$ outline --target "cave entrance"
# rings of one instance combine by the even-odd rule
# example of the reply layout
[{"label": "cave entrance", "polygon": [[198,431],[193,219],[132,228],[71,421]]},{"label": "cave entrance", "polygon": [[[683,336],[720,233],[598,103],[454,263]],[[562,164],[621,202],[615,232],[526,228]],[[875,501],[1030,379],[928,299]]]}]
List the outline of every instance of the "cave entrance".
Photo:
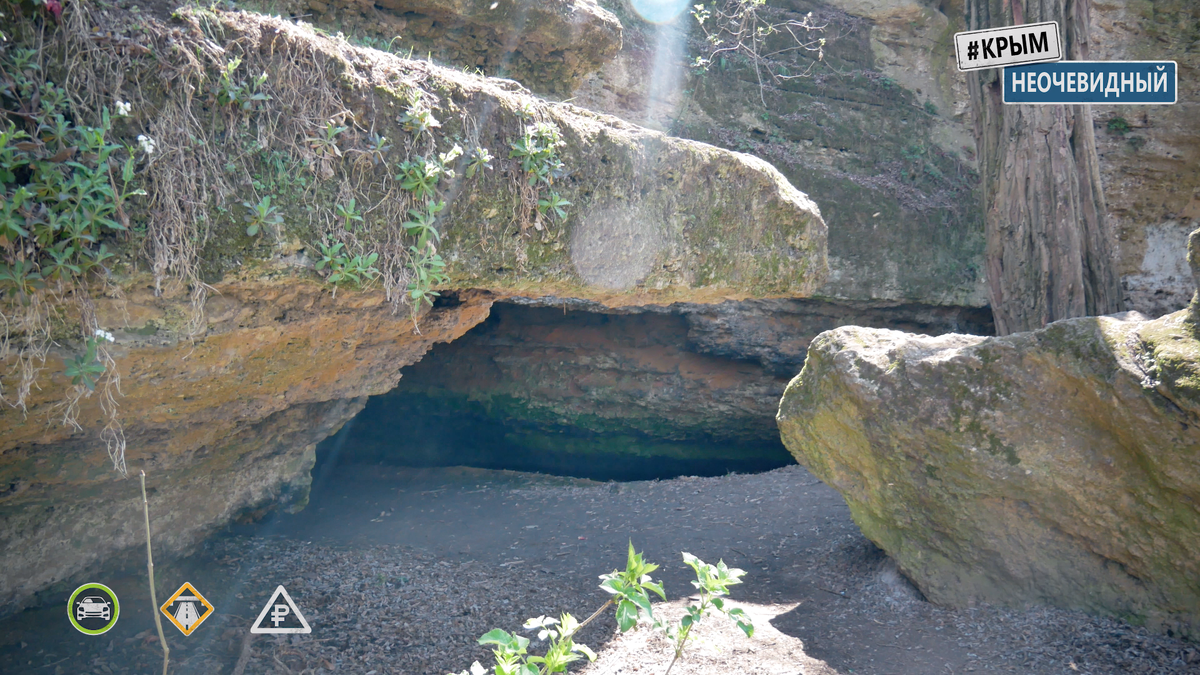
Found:
[{"label": "cave entrance", "polygon": [[318,461],[325,468],[353,463],[414,467],[462,466],[535,472],[599,480],[631,480],[760,472],[795,463],[780,441],[774,418],[788,376],[759,362],[727,356],[728,344],[704,338],[710,334],[697,328],[702,319],[678,308],[624,313],[604,313],[497,302],[489,318],[453,343],[436,345],[420,362],[405,368],[396,389],[369,399],[361,412],[318,448]]}]

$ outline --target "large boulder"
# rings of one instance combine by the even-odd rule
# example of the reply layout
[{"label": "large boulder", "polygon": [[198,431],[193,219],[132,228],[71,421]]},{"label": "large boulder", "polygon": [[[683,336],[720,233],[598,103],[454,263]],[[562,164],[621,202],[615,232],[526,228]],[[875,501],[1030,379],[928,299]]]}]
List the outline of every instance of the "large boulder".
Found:
[{"label": "large boulder", "polygon": [[[1136,314],[1066,320],[1033,332],[994,338],[953,335],[930,337],[887,330],[845,327],[822,334],[812,343],[804,370],[787,387],[777,418],[785,444],[800,462],[842,493],[862,531],[888,553],[932,601],[957,607],[982,602],[1019,606],[1041,603],[1119,616],[1186,636],[1200,633],[1200,447],[1200,335],[1192,309],[1148,321]],[[1192,233],[1190,263],[1200,274],[1200,234]]]}]

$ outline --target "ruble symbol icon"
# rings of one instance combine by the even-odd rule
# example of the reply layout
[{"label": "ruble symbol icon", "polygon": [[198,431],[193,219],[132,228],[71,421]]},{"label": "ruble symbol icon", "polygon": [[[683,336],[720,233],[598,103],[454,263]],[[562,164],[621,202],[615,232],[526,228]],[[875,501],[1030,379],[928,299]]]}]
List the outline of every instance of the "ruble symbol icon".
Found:
[{"label": "ruble symbol icon", "polygon": [[289,607],[285,604],[276,604],[270,615],[272,623],[277,627],[282,623],[290,611]]},{"label": "ruble symbol icon", "polygon": [[[250,632],[256,634],[308,634],[312,632],[311,627],[293,600],[281,584],[263,607],[259,615],[251,626]],[[267,625],[268,620],[272,625]]]}]

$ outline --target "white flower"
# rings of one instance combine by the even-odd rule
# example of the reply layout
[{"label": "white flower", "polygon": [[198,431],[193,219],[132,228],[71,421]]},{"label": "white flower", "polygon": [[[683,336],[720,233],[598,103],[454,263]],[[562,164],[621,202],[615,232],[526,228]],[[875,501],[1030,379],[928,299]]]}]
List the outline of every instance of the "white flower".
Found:
[{"label": "white flower", "polygon": [[94,336],[100,338],[109,342],[115,342],[115,337],[110,333],[102,329],[95,329]]},{"label": "white flower", "polygon": [[477,661],[472,664],[471,669],[472,675],[483,675],[486,673],[486,669],[480,664],[481,663]]},{"label": "white flower", "polygon": [[156,142],[150,137],[143,135],[138,135],[137,140],[141,148],[147,155],[152,154],[156,151]]},{"label": "white flower", "polygon": [[132,107],[130,103],[122,101],[116,101],[115,103],[117,115],[120,116],[127,116],[131,114]]}]

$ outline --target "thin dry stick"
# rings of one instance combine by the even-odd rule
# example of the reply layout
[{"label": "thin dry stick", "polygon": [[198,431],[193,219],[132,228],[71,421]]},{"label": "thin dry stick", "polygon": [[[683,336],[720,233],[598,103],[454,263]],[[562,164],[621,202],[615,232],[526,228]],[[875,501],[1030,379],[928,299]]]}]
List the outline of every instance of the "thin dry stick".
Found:
[{"label": "thin dry stick", "polygon": [[159,639],[164,652],[163,675],[167,675],[169,660],[169,648],[165,640],[157,603],[154,579],[154,566],[152,557],[150,537],[151,538],[147,495],[145,485],[145,473],[143,469],[140,473],[141,488],[143,499],[144,513],[147,536],[147,547],[148,575],[153,614]]}]

